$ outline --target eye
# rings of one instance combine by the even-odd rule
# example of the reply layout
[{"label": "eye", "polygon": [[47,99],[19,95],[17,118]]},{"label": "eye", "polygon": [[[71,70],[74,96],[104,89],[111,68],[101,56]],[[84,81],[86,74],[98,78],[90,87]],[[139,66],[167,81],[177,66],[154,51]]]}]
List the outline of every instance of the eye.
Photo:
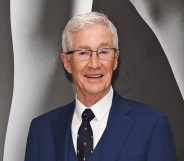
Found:
[{"label": "eye", "polygon": [[104,54],[104,55],[109,53],[109,50],[107,49],[100,49],[99,52],[100,54]]},{"label": "eye", "polygon": [[89,55],[89,51],[78,51],[78,53],[76,54],[81,55]]}]

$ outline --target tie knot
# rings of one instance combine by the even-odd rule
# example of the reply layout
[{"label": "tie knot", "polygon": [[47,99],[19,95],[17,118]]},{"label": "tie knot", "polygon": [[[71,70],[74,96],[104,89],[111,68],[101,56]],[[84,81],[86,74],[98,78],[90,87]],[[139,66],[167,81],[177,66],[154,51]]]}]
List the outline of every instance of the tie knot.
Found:
[{"label": "tie knot", "polygon": [[91,109],[85,109],[83,113],[82,114],[82,120],[85,121],[89,121],[90,122],[95,116],[92,111]]}]

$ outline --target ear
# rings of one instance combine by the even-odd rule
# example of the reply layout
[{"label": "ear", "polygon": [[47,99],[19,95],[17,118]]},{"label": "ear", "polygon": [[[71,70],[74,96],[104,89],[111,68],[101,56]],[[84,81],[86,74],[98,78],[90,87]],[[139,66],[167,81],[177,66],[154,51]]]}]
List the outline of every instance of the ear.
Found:
[{"label": "ear", "polygon": [[114,65],[113,70],[117,70],[116,69],[118,65],[119,52],[118,50],[116,54],[115,53]]},{"label": "ear", "polygon": [[70,63],[69,56],[64,53],[61,53],[61,59],[63,63],[64,67],[67,71],[68,73],[72,73],[71,67]]}]

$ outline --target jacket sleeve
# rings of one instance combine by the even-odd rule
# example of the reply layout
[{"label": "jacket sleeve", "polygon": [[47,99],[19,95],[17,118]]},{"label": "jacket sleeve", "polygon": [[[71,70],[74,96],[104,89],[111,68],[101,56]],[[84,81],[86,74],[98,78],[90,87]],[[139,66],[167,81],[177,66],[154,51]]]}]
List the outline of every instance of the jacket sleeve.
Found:
[{"label": "jacket sleeve", "polygon": [[27,141],[25,156],[25,160],[23,161],[38,161],[38,149],[37,142],[36,133],[36,129],[34,125],[34,121],[32,121],[30,127],[28,136]]},{"label": "jacket sleeve", "polygon": [[165,115],[161,114],[158,118],[153,129],[152,135],[151,137],[149,146],[147,156],[147,161],[176,161],[176,156],[175,147],[171,130],[168,119],[167,118]]}]

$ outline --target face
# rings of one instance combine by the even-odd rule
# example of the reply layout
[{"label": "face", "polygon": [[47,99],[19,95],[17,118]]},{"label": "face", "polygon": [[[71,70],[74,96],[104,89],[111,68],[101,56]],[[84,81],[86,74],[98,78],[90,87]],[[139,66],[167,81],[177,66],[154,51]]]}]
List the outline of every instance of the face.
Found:
[{"label": "face", "polygon": [[[62,53],[61,56],[65,68],[68,72],[72,74],[77,94],[78,98],[81,97],[95,96],[97,95],[104,96],[109,90],[111,85],[111,81],[113,72],[116,68],[118,63],[118,57],[119,53],[117,52],[115,53],[115,57],[110,60],[103,60],[99,59],[96,53],[97,52],[93,52],[90,59],[88,60],[83,61],[75,60],[73,54],[69,55]],[[105,25],[97,24],[93,25],[90,25],[78,32],[73,34],[72,37],[71,50],[85,49],[89,49],[90,50],[95,51],[100,48],[112,48],[114,47],[111,33]]]}]

